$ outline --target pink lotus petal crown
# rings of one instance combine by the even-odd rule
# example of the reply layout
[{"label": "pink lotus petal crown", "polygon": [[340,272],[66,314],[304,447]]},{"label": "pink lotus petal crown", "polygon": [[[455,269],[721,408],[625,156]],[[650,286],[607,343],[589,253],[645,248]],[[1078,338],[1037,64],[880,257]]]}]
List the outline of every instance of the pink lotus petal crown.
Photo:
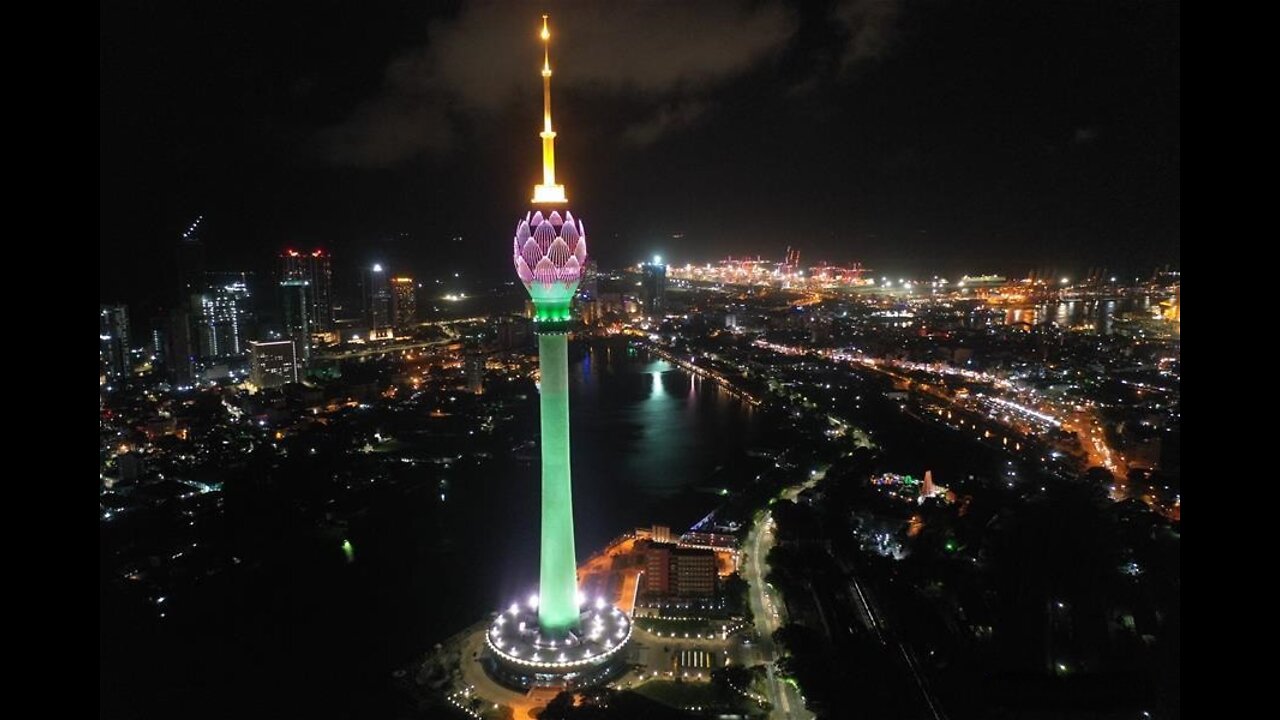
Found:
[{"label": "pink lotus petal crown", "polygon": [[530,291],[535,283],[549,288],[558,283],[571,292],[580,279],[582,267],[587,257],[586,240],[582,222],[566,211],[563,218],[557,210],[544,217],[541,211],[534,211],[518,222],[513,242],[514,263],[519,278]]}]

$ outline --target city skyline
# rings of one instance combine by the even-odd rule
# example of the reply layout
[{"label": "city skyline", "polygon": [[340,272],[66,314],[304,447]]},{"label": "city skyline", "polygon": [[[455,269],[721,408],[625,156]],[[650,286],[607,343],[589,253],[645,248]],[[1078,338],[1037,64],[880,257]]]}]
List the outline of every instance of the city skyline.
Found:
[{"label": "city skyline", "polygon": [[99,495],[100,717],[270,717],[510,720],[977,718],[1180,718],[1181,476],[1179,9],[1176,3],[1015,4],[891,0],[635,2],[459,0],[378,7],[103,6],[101,16]]},{"label": "city skyline", "polygon": [[[1122,3],[1108,9],[1060,6],[1034,11],[1005,7],[833,2],[829,15],[782,5],[751,11],[730,3],[690,9],[654,4],[613,15],[563,2],[566,34],[593,67],[567,73],[562,90],[573,106],[560,121],[575,131],[566,150],[584,159],[569,181],[580,183],[609,247],[598,257],[603,267],[619,267],[660,252],[677,263],[708,261],[730,254],[776,255],[793,245],[814,261],[853,262],[894,273],[1017,272],[1042,266],[1078,273],[1093,265],[1139,275],[1179,258],[1177,6]],[[359,17],[383,43],[345,43],[344,65],[335,68],[326,45],[348,29],[321,12],[307,19],[310,37],[289,62],[277,62],[258,36],[293,22],[267,12],[246,31],[234,8],[206,15],[168,7],[134,18],[127,8],[103,9],[102,284],[105,298],[136,304],[164,304],[143,279],[169,270],[177,238],[195,216],[205,214],[206,241],[236,270],[268,266],[270,253],[292,246],[327,247],[344,267],[392,258],[417,275],[432,264],[423,247],[457,235],[473,246],[505,235],[494,211],[517,200],[537,170],[526,158],[525,119],[539,99],[501,67],[486,91],[459,69],[467,46],[517,48],[530,39],[513,34],[519,17],[492,23],[493,5],[466,3],[449,13],[418,8]],[[599,45],[619,24],[638,21],[681,51],[622,62]],[[337,128],[366,144],[373,137],[404,145],[375,166],[333,149]],[[458,269],[492,278],[502,273],[481,252],[449,258]],[[136,22],[156,30],[147,41],[120,47],[115,23]],[[208,34],[210,57],[167,52],[169,42]],[[742,57],[725,58],[705,45],[741,33]],[[603,143],[625,172],[610,174],[590,149]],[[457,117],[438,127],[431,109],[452,96]],[[690,22],[712,19],[724,26],[705,38]],[[225,57],[230,26],[237,27],[236,57]],[[577,38],[581,23],[604,27]],[[202,76],[198,92],[185,78]]]}]

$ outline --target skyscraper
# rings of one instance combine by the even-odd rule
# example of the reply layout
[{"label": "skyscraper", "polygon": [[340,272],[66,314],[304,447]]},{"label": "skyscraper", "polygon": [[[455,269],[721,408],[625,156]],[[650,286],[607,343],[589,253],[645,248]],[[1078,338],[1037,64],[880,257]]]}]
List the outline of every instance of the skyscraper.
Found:
[{"label": "skyscraper", "polygon": [[513,245],[513,263],[534,304],[534,324],[539,346],[541,451],[541,528],[539,592],[524,608],[516,604],[499,616],[487,631],[487,646],[496,659],[495,667],[505,680],[520,685],[578,685],[597,682],[608,675],[618,654],[631,636],[631,620],[601,597],[584,603],[577,590],[569,437],[567,335],[571,322],[570,307],[587,253],[584,225],[568,211],[564,186],[555,182],[554,149],[550,95],[549,28],[543,15],[544,62],[543,67],[544,122],[542,132],[543,182],[535,186],[533,201],[536,208],[517,223]]},{"label": "skyscraper", "polygon": [[285,335],[292,340],[304,361],[310,357],[313,310],[314,306],[311,300],[312,287],[306,279],[287,276],[280,281],[281,303],[283,314],[283,324]]},{"label": "skyscraper", "polygon": [[167,345],[165,355],[165,362],[170,380],[177,386],[192,386],[195,381],[195,361],[199,351],[198,334],[195,321],[199,314],[199,296],[206,288],[205,265],[205,248],[201,236],[203,216],[198,216],[183,233],[176,251],[176,272],[174,276],[176,285],[176,303],[167,313]]},{"label": "skyscraper", "polygon": [[468,391],[476,395],[484,394],[484,378],[486,366],[486,359],[484,355],[477,352],[473,352],[465,355],[465,364],[464,369],[467,382]]},{"label": "skyscraper", "polygon": [[642,267],[642,302],[644,314],[651,317],[659,317],[665,310],[665,298],[667,267],[661,260],[660,256],[654,256],[652,263],[644,263]]},{"label": "skyscraper", "polygon": [[100,305],[100,374],[105,380],[114,381],[127,377],[132,369],[130,355],[129,322],[127,309],[125,305]]},{"label": "skyscraper", "polygon": [[580,316],[587,325],[594,325],[599,321],[600,313],[600,306],[598,300],[598,281],[597,266],[594,259],[589,258],[583,265],[579,287],[577,293],[576,302]]},{"label": "skyscraper", "polygon": [[246,273],[211,273],[209,277],[209,287],[193,297],[192,309],[197,319],[199,349],[202,357],[216,359],[239,357],[245,353],[250,335],[248,327],[252,314],[249,303],[251,298]]},{"label": "skyscraper", "polygon": [[249,347],[251,374],[250,381],[260,389],[274,388],[287,383],[298,382],[298,361],[293,340],[284,340],[271,342],[250,342]]},{"label": "skyscraper", "polygon": [[407,327],[416,321],[416,285],[412,277],[398,276],[390,279],[391,319],[393,326],[398,329]]},{"label": "skyscraper", "polygon": [[192,333],[191,314],[188,306],[172,308],[167,315],[165,361],[170,380],[177,386],[190,386],[194,384],[194,363],[196,352],[196,344]]},{"label": "skyscraper", "polygon": [[198,216],[183,234],[177,252],[177,277],[179,302],[185,306],[190,302],[190,297],[205,290],[205,247],[200,235],[203,216]]},{"label": "skyscraper", "polygon": [[385,328],[389,325],[390,301],[390,290],[386,272],[381,264],[375,263],[361,274],[361,296],[364,322],[367,323],[371,332]]},{"label": "skyscraper", "polygon": [[[315,249],[309,252],[287,249],[280,254],[281,266],[281,286],[295,288],[304,283],[308,289],[306,293],[306,318],[298,317],[294,324],[299,326],[306,325],[310,332],[326,332],[333,329],[334,324],[331,257],[324,249]],[[297,295],[295,291],[285,295]]]}]

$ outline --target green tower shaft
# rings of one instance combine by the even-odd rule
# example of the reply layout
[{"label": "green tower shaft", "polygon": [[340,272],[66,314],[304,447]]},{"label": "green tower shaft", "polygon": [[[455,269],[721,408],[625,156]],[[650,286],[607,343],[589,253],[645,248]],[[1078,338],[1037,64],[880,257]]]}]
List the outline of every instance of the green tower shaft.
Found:
[{"label": "green tower shaft", "polygon": [[538,617],[541,630],[549,635],[562,635],[577,628],[579,621],[570,462],[567,345],[567,337],[564,331],[538,332],[541,383],[540,404],[542,473],[541,512],[541,549]]}]

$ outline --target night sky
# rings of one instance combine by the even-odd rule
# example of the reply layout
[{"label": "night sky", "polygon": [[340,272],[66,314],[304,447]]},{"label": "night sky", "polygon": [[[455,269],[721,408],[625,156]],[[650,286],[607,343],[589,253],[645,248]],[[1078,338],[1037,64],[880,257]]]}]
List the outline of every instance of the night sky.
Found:
[{"label": "night sky", "polygon": [[179,234],[203,213],[210,268],[267,271],[285,246],[332,248],[338,273],[376,259],[422,277],[447,268],[496,277],[510,274],[511,233],[540,175],[539,14],[551,13],[558,176],[586,224],[592,255],[606,268],[659,253],[678,263],[752,252],[780,258],[788,244],[801,249],[803,261],[861,262],[881,273],[1082,271],[1095,265],[1145,277],[1157,264],[1177,263],[1180,249],[1180,8],[1176,2],[1112,0],[1037,3],[876,0],[776,4],[737,2],[277,3],[120,0],[100,5],[100,273],[102,298],[151,307],[164,303]]}]

